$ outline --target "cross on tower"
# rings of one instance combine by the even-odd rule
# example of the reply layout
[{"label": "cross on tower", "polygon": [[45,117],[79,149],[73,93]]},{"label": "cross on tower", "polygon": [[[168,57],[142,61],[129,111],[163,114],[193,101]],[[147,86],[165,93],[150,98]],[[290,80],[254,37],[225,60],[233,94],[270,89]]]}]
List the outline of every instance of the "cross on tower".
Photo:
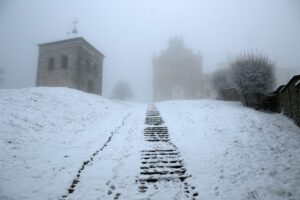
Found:
[{"label": "cross on tower", "polygon": [[72,29],[72,34],[78,34],[77,25],[77,24],[80,22],[75,19],[72,23],[74,26],[73,31]]}]

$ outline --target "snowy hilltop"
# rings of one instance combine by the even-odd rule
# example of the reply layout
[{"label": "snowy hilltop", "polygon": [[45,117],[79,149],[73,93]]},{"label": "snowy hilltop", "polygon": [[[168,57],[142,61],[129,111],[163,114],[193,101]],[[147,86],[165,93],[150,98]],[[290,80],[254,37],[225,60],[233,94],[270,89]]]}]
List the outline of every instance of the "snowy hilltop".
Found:
[{"label": "snowy hilltop", "polygon": [[0,200],[43,199],[95,200],[112,199],[136,200],[141,199],[188,199],[221,200],[225,199],[238,200],[288,200],[300,200],[300,129],[288,118],[280,114],[268,114],[244,107],[240,103],[211,100],[177,101],[166,101],[151,106],[107,99],[99,96],[65,88],[29,88],[12,90],[0,90],[0,131]]}]

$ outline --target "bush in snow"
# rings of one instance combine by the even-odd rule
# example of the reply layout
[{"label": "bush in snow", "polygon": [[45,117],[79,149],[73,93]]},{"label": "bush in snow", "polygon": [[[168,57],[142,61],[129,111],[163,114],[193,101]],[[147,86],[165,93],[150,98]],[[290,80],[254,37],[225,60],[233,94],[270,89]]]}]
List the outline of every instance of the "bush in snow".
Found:
[{"label": "bush in snow", "polygon": [[128,83],[124,81],[119,81],[115,87],[112,94],[112,98],[123,100],[127,100],[132,99],[133,95],[130,87]]},{"label": "bush in snow", "polygon": [[243,103],[248,106],[258,108],[265,97],[268,93],[272,91],[275,83],[274,74],[274,64],[265,56],[262,54],[246,53],[237,57],[231,64],[233,79],[239,90],[243,98]]}]

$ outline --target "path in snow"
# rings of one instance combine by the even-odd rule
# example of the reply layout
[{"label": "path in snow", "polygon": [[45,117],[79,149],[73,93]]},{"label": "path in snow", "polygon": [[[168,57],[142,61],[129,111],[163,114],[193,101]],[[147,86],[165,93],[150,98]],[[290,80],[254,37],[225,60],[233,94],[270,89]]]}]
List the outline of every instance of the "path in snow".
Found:
[{"label": "path in snow", "polygon": [[191,177],[186,172],[183,161],[177,148],[170,140],[167,127],[163,125],[163,121],[156,107],[150,106],[147,112],[147,116],[145,122],[149,126],[144,129],[144,137],[146,144],[144,148],[141,152],[141,160],[140,175],[138,179],[139,184],[139,191],[144,194],[147,199],[157,199],[161,198],[174,199],[196,199],[199,193],[195,191],[195,187],[190,185],[187,181],[188,177]]},{"label": "path in snow", "polygon": [[198,193],[195,187],[188,183],[188,178],[192,176],[187,174],[183,160],[176,146],[170,140],[167,127],[163,125],[163,121],[158,111],[154,106],[150,106],[147,112],[147,116],[145,120],[146,128],[143,124],[143,120],[145,112],[144,107],[141,109],[135,109],[132,113],[125,116],[121,124],[111,134],[103,146],[95,151],[89,158],[82,163],[74,179],[70,182],[70,186],[67,190],[66,194],[60,198],[68,200],[91,199],[99,200],[106,199],[130,199],[134,200],[147,199],[198,199]]},{"label": "path in snow", "polygon": [[[123,121],[109,138],[106,143],[91,156],[88,160],[83,162],[87,164],[80,173],[81,167],[78,172],[79,177],[76,176],[67,192],[69,194],[62,198],[68,200],[78,200],[87,199],[92,200],[115,199],[113,200],[122,199],[140,199],[138,189],[138,184],[136,180],[138,176],[139,168],[139,153],[143,140],[142,132],[144,127],[143,123],[143,119],[145,111],[145,106],[137,106],[131,114],[126,116]],[[79,182],[73,186],[74,180],[78,180]],[[74,188],[73,192],[69,193],[72,188]]]},{"label": "path in snow", "polygon": [[[63,199],[65,199],[70,194],[74,192],[77,184],[80,182],[80,177],[82,173],[87,165],[92,163],[94,160],[94,159],[99,153],[101,151],[107,146],[112,139],[113,136],[117,133],[118,133],[121,127],[121,125],[120,125],[113,131],[112,131],[110,135],[102,147],[95,151],[88,160],[84,161],[83,162],[80,168],[77,173],[76,177],[73,179],[72,183],[68,189],[67,194],[63,195],[62,198]],[[123,118],[122,123],[122,125],[123,127],[127,119],[132,113],[130,112]]]}]

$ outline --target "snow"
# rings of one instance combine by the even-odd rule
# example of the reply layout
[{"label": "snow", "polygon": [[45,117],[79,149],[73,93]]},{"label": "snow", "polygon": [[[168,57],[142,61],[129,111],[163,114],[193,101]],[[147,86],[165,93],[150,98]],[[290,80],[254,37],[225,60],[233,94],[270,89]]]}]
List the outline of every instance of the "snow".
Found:
[{"label": "snow", "polygon": [[166,102],[158,104],[158,107],[169,128],[170,134],[185,160],[187,169],[193,176],[190,181],[197,187],[201,199],[229,199],[233,200],[250,199],[278,200],[281,199],[300,199],[300,129],[290,120],[280,114],[272,114],[264,113],[243,107],[239,103],[205,100],[200,101],[182,101]]},{"label": "snow", "polygon": [[0,90],[0,110],[1,114],[0,119],[0,164],[1,168],[0,177],[0,199],[57,199],[65,193],[81,164],[85,160],[98,148],[102,145],[111,133],[120,126],[124,117],[133,110],[133,105],[126,103],[114,102],[98,96],[64,88],[31,88],[19,90]]},{"label": "snow", "polygon": [[[145,142],[144,134],[147,105],[108,100],[102,97],[66,88],[28,88],[15,90],[0,90],[0,199],[17,200],[22,199],[60,199],[64,194],[68,200],[93,199],[177,199],[184,199],[175,184],[166,182],[158,185],[158,190],[150,190],[143,194],[139,193],[137,180],[140,175],[141,157],[141,150],[158,147]],[[239,200],[243,199],[286,200],[300,200],[300,129],[291,120],[280,114],[269,114],[246,108],[238,103],[209,100],[199,100],[197,101],[170,101],[156,104],[167,127],[171,141],[177,147],[189,175],[188,181],[196,188],[200,199],[217,200],[226,199]],[[73,193],[68,194],[68,190],[79,173],[80,177]],[[89,161],[81,172],[80,169],[85,161]],[[168,145],[161,141],[159,145]]]}]

